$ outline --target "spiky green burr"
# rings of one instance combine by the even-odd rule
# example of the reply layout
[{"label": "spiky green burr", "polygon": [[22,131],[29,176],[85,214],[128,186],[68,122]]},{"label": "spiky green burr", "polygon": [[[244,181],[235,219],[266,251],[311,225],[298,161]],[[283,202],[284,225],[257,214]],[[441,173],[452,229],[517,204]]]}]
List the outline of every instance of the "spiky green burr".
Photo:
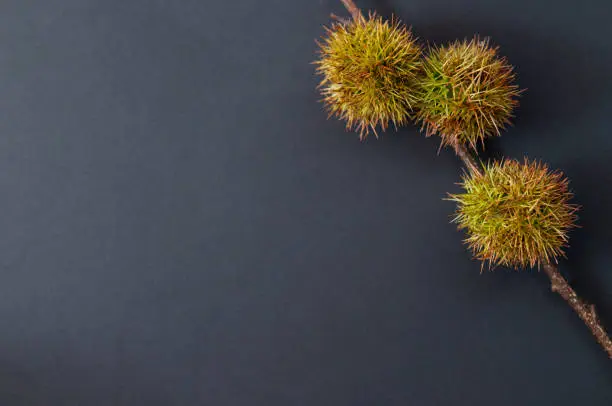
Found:
[{"label": "spiky green burr", "polygon": [[497,47],[492,47],[487,40],[476,37],[471,40],[457,41],[444,46],[432,48],[424,60],[422,75],[419,81],[418,104],[416,116],[427,136],[435,134],[440,135],[442,145],[456,146],[461,143],[476,149],[477,144],[494,135],[500,135],[501,130],[509,124],[520,92],[515,82],[515,74],[512,67],[505,58],[499,56]]},{"label": "spiky green burr", "polygon": [[319,59],[315,62],[318,72],[322,77],[320,87],[324,102],[330,114],[344,120],[348,129],[356,130],[363,140],[371,131],[377,134],[377,127],[385,131],[391,122],[396,127],[406,123],[416,101],[415,90],[415,82],[421,66],[421,49],[409,29],[396,20],[385,20],[371,13],[367,18],[359,17],[349,22],[334,23],[330,28],[326,28],[326,35],[319,44]]},{"label": "spiky green burr", "polygon": [[569,202],[573,195],[568,188],[568,181],[561,172],[549,170],[545,164],[526,159],[522,162],[507,159],[486,165],[481,173],[473,173],[465,175],[461,184],[464,190],[461,194],[450,195],[450,199],[458,203],[454,220],[460,229],[466,230],[467,236],[466,242],[476,258],[488,263],[492,266],[501,265],[516,268],[534,267],[557,261],[557,257],[564,255],[564,248],[568,242],[568,231],[575,226],[577,206]]}]

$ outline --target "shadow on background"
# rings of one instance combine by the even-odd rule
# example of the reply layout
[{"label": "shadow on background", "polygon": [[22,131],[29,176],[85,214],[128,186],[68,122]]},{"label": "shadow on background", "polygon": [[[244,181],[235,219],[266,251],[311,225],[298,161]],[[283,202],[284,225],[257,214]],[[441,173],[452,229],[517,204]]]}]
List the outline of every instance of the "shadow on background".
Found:
[{"label": "shadow on background", "polygon": [[[514,125],[530,130],[547,129],[547,134],[554,133],[554,137],[542,138],[542,142],[555,143],[561,137],[575,139],[581,137],[576,142],[598,144],[596,139],[589,140],[589,134],[575,134],[550,130],[589,119],[589,113],[596,109],[600,109],[612,91],[612,77],[608,68],[612,63],[612,54],[585,41],[581,42],[577,39],[571,43],[559,37],[542,37],[541,33],[530,32],[518,25],[512,26],[493,21],[464,18],[435,20],[433,15],[431,24],[423,25],[416,24],[390,0],[373,0],[373,8],[384,17],[396,16],[412,28],[416,35],[428,44],[444,44],[457,39],[469,38],[477,33],[482,37],[490,37],[494,45],[500,46],[500,52],[516,68],[518,85],[526,90],[515,113]],[[571,237],[571,249],[566,260],[561,261],[561,270],[566,267],[573,286],[584,299],[596,305],[600,316],[608,331],[612,330],[612,277],[612,195],[600,191],[612,183],[612,167],[609,163],[609,158],[592,146],[595,156],[575,156],[575,151],[569,151],[563,160],[568,163],[562,169],[570,178],[576,193],[575,201],[582,206],[579,223],[582,228],[573,231]],[[503,158],[503,138],[495,137],[487,140],[485,151],[479,151],[482,160]],[[523,135],[516,131],[512,135],[514,142]]]},{"label": "shadow on background", "polygon": [[612,185],[612,167],[608,164],[609,157],[602,156],[590,164],[571,164],[564,168],[565,172],[570,178],[577,195],[576,202],[582,205],[579,215],[579,222],[580,228],[573,231],[571,237],[571,248],[567,260],[563,261],[568,266],[573,287],[587,300],[596,305],[600,316],[608,331],[612,331],[612,273],[612,216],[610,210],[612,206],[612,196],[608,193],[602,193],[602,185]]}]

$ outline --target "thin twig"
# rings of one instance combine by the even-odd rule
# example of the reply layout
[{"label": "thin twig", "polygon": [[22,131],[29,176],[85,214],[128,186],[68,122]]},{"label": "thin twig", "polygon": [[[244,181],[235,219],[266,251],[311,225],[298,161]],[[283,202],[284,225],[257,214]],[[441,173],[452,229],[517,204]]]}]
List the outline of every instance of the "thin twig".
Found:
[{"label": "thin twig", "polygon": [[[559,294],[570,306],[583,321],[595,337],[598,342],[612,360],[612,340],[607,333],[596,312],[595,306],[587,304],[580,298],[558,270],[556,265],[551,264],[547,264],[543,266],[544,271],[551,280],[551,290]],[[457,144],[455,148],[456,155],[461,158],[465,165],[472,174],[482,176],[482,172],[479,168],[475,159],[468,149],[463,144]]]},{"label": "thin twig", "polygon": [[[550,264],[545,264],[543,267],[544,271],[551,280],[551,290],[559,294],[570,306],[583,321],[587,326],[611,359],[612,359],[612,339],[608,335],[597,314],[594,306],[588,304],[578,297],[576,293],[558,270],[557,266]],[[456,154],[463,162],[472,175],[484,176],[477,161],[464,144],[457,144],[454,149]],[[356,22],[364,18],[360,10],[352,0],[340,0]]]},{"label": "thin twig", "polygon": [[472,174],[482,176],[482,171],[481,171],[477,162],[473,156],[463,144],[456,144],[455,149],[456,155],[463,161],[465,165]]},{"label": "thin twig", "polygon": [[348,10],[354,20],[357,21],[363,18],[363,16],[360,10],[353,1],[354,0],[341,0],[346,9]]},{"label": "thin twig", "polygon": [[612,340],[606,331],[597,314],[594,306],[588,304],[578,297],[578,296],[558,270],[556,265],[551,264],[547,264],[543,266],[544,271],[551,280],[551,290],[559,294],[572,308],[588,327],[599,343],[607,353],[610,358],[612,358]]}]

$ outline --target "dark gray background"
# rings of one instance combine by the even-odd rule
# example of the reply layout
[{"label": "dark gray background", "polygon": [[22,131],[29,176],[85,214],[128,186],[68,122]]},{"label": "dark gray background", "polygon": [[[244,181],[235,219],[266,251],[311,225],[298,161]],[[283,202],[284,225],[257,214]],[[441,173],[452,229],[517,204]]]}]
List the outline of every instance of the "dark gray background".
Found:
[{"label": "dark gray background", "polygon": [[[425,139],[412,127],[361,143],[337,121],[327,120],[315,89],[312,60],[330,12],[346,15],[338,0],[305,1],[223,0],[3,0],[0,5],[0,247],[0,405],[263,405],[267,406],[452,405],[612,405],[612,370],[606,356],[577,317],[550,289],[544,274],[500,270],[482,275],[460,242],[462,237],[448,221],[454,206],[441,198],[458,188],[460,164],[448,149],[437,155],[438,139]],[[441,42],[478,33],[491,35],[520,73],[519,84],[527,89],[514,127],[488,146],[489,155],[529,156],[566,170],[583,211],[563,268],[580,294],[597,303],[608,327],[612,329],[612,125],[612,42],[609,1],[507,0],[358,1],[359,5],[402,17],[421,38]]]}]

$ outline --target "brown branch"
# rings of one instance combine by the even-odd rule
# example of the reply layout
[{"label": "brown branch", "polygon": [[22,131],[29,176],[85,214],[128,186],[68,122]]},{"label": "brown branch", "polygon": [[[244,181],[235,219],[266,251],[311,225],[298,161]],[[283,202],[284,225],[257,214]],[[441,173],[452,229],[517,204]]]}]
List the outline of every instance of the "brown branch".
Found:
[{"label": "brown branch", "polygon": [[455,145],[455,154],[460,158],[468,169],[472,174],[482,176],[482,173],[476,160],[468,150],[463,144],[459,144]]},{"label": "brown branch", "polygon": [[551,290],[559,294],[572,308],[588,327],[599,343],[607,353],[610,358],[612,358],[612,340],[607,334],[603,325],[599,319],[594,306],[588,304],[578,297],[576,293],[560,273],[555,265],[547,264],[543,266],[544,271],[551,280]]},{"label": "brown branch", "polygon": [[[551,280],[551,290],[559,294],[570,306],[583,321],[587,326],[611,359],[612,359],[612,340],[607,333],[597,314],[594,306],[588,304],[578,297],[576,293],[560,273],[555,265],[551,264],[547,264],[543,266],[544,271]],[[472,175],[484,176],[476,158],[472,154],[464,144],[457,144],[454,149],[456,154],[462,161]],[[343,4],[352,16],[353,20],[358,21],[364,18],[362,13],[352,0],[341,0]]]},{"label": "brown branch", "polygon": [[346,9],[347,9],[352,16],[352,18],[356,21],[357,21],[364,18],[360,10],[355,4],[352,0],[341,0]]},{"label": "brown branch", "polygon": [[[557,293],[564,299],[590,330],[598,342],[606,352],[611,360],[612,358],[612,340],[606,331],[596,312],[595,306],[587,303],[580,298],[558,270],[557,266],[549,263],[543,266],[544,271],[551,281],[551,290]],[[465,165],[472,174],[482,176],[483,174],[478,165],[476,160],[469,150],[462,144],[456,144],[455,149],[456,155],[463,161]]]}]

